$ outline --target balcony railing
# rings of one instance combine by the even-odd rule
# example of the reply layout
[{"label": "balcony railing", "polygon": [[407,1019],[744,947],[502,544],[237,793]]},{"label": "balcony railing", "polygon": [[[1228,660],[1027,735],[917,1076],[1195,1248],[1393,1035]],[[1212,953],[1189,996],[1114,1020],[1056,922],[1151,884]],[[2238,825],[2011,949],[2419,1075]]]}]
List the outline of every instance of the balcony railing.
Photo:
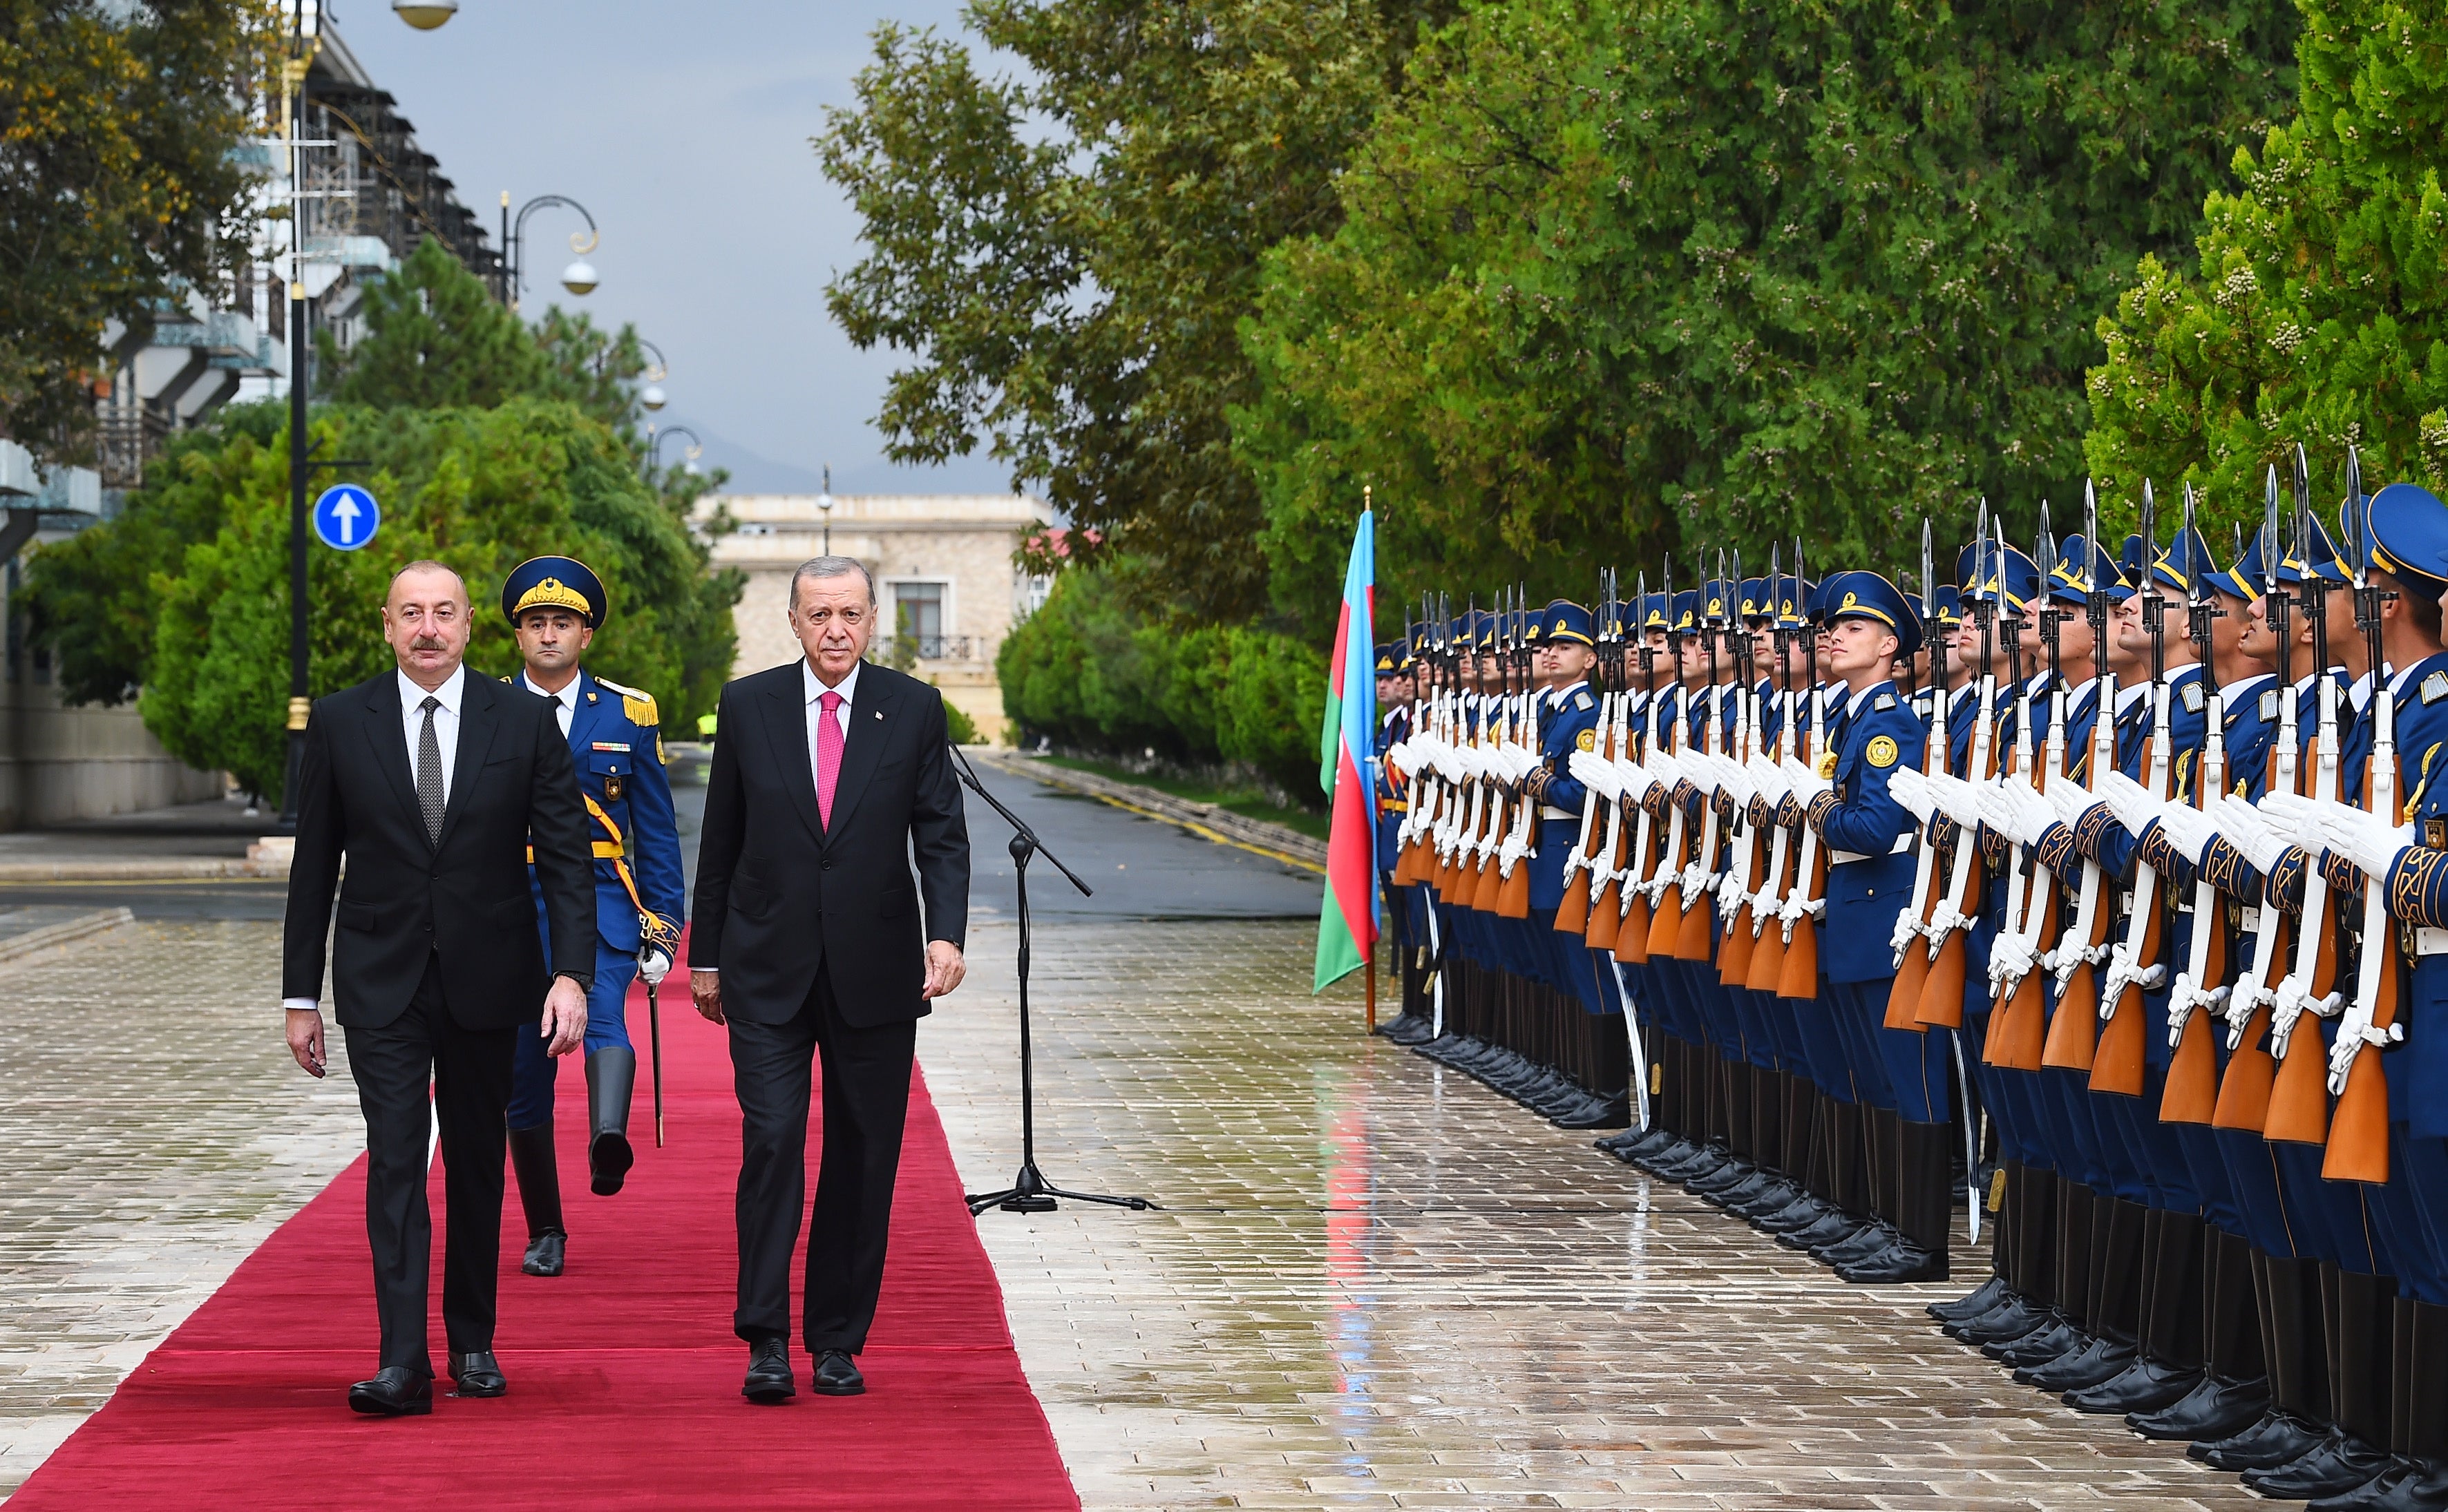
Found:
[{"label": "balcony railing", "polygon": [[974,661],[990,653],[983,637],[944,635],[888,636],[877,636],[870,646],[870,657],[883,665],[896,665],[898,659],[905,658],[913,661]]},{"label": "balcony railing", "polygon": [[135,488],[142,483],[144,465],[159,450],[163,441],[175,426],[169,406],[149,401],[141,406],[105,405],[97,410],[97,462],[103,486],[117,489]]}]

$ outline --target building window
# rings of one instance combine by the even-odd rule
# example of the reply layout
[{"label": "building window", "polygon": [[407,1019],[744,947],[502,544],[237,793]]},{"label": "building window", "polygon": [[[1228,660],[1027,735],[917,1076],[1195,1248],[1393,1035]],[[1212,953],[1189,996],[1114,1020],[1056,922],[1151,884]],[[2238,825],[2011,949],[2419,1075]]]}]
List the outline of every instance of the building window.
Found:
[{"label": "building window", "polygon": [[894,637],[905,642],[918,659],[938,659],[944,655],[944,583],[939,582],[903,582],[893,585],[895,614]]}]

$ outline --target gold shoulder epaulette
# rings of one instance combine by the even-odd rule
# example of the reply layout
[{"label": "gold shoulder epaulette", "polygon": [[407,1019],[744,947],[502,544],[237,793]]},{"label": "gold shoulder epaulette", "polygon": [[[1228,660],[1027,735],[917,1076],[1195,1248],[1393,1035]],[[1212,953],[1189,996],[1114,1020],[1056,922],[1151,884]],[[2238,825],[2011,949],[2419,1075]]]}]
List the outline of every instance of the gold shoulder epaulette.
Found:
[{"label": "gold shoulder epaulette", "polygon": [[643,728],[652,728],[660,725],[660,716],[657,705],[652,695],[642,690],[630,688],[598,676],[597,682],[604,688],[622,695],[624,714],[631,722]]}]

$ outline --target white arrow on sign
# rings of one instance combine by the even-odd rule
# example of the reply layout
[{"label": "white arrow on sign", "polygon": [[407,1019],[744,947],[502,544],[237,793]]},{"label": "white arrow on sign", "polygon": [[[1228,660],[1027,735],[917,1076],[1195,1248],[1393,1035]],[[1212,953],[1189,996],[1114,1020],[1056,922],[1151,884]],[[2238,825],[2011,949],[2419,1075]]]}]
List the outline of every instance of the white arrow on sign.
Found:
[{"label": "white arrow on sign", "polygon": [[340,523],[340,544],[346,546],[355,543],[354,525],[362,512],[353,496],[343,493],[331,511]]}]

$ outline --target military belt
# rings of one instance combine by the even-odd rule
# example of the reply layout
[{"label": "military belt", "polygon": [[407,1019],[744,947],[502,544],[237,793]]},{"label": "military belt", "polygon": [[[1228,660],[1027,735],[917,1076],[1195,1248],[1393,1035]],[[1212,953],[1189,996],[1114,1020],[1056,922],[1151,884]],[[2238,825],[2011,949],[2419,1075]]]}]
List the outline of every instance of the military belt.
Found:
[{"label": "military belt", "polygon": [[1543,804],[1540,811],[1540,819],[1547,820],[1577,821],[1581,817],[1579,813],[1550,804]]},{"label": "military belt", "polygon": [[1880,856],[1901,854],[1911,849],[1915,837],[1913,832],[1909,830],[1898,838],[1887,853],[1860,853],[1832,848],[1829,854],[1830,865],[1844,864],[1876,859]]},{"label": "military belt", "polygon": [[2448,929],[2433,926],[2419,926],[2415,931],[2415,954],[2421,958],[2448,954]]}]

